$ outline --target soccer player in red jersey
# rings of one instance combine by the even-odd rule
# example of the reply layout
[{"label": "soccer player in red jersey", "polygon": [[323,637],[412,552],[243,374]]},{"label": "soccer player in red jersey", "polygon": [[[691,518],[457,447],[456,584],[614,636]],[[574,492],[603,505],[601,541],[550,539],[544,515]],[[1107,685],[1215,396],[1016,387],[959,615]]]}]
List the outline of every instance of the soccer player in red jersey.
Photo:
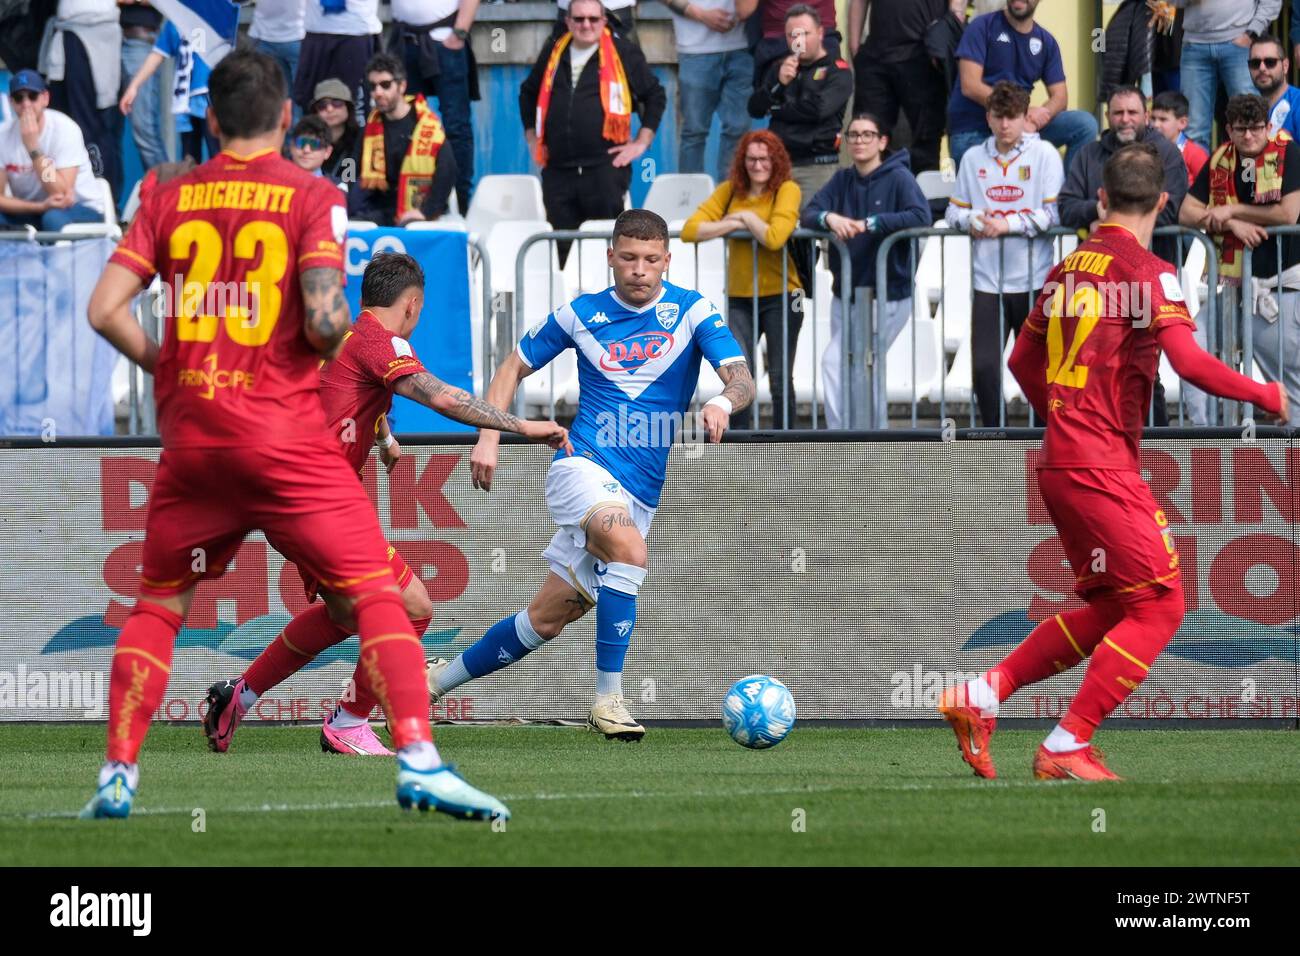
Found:
[{"label": "soccer player in red jersey", "polygon": [[[386,419],[394,392],[427,406],[455,420],[480,427],[517,432],[533,440],[572,452],[566,429],[556,423],[524,421],[438,379],[425,369],[408,341],[419,320],[424,300],[424,273],[415,259],[402,253],[381,253],[372,258],[362,277],[361,312],[336,357],[321,367],[321,398],[327,418],[351,467],[360,473],[374,443],[389,471],[401,456],[400,446],[390,433]],[[315,603],[296,616],[239,678],[212,685],[203,727],[213,751],[226,752],[239,722],[259,697],[294,673],[327,648],[347,639],[353,632],[349,621],[327,603]],[[343,698],[322,728],[321,747],[323,751],[351,755],[391,755],[372,730],[367,719],[378,701],[359,663],[351,685],[354,693]],[[433,607],[423,584],[392,545],[388,547],[389,562],[417,637],[421,637],[432,619]],[[320,587],[309,571],[300,567],[309,600],[314,602]]]},{"label": "soccer player in red jersey", "polygon": [[[310,572],[348,610],[361,636],[360,658],[370,685],[391,718],[399,765],[398,804],[481,818],[508,814],[501,802],[473,788],[443,764],[431,737],[421,652],[387,561],[383,533],[365,492],[328,430],[319,395],[319,358],[334,352],[351,322],[343,292],[342,249],[347,221],[340,193],[327,181],[307,174],[279,156],[291,115],[283,74],[273,59],[255,52],[234,52],[211,73],[209,124],[222,143],[221,155],[152,191],[100,278],[88,309],[91,325],[130,359],[153,374],[163,449],[150,497],[138,600],[118,638],[111,665],[107,759],[82,817],[126,817],[138,785],[138,753],[170,675],[173,646],[198,581],[221,576],[248,531],[261,529],[272,546]],[[155,274],[167,287],[167,331],[160,346],[132,319],[131,301]]]},{"label": "soccer player in red jersey", "polygon": [[1161,349],[1182,379],[1221,397],[1250,403],[1285,418],[1287,395],[1275,382],[1262,385],[1227,368],[1194,343],[1193,327],[1174,268],[1148,251],[1156,217],[1167,201],[1160,160],[1150,144],[1132,144],[1117,151],[1104,167],[1102,203],[1108,213],[1094,235],[1055,267],[1012,352],[1010,367],[1046,428],[1038,470],[1038,486],[1076,577],[1076,592],[1088,603],[1041,622],[1011,654],[979,678],[943,693],[938,709],[956,732],[962,757],[980,777],[996,777],[989,747],[999,704],[1017,690],[1090,660],[1083,681],[1066,714],[1036,753],[1033,768],[1036,779],[1117,780],[1090,742],[1100,722],[1138,687],[1183,620],[1184,606],[1179,560],[1166,519],[1140,474],[1139,445]]}]

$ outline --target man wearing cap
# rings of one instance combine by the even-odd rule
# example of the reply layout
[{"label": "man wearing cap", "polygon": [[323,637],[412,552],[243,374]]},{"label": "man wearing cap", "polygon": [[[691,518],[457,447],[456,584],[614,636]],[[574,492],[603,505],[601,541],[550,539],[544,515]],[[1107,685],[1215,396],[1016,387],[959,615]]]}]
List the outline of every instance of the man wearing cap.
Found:
[{"label": "man wearing cap", "polygon": [[104,214],[104,199],[95,181],[82,132],[68,115],[49,108],[50,93],[42,76],[34,70],[20,70],[10,80],[10,96],[15,116],[0,128],[0,225],[32,225],[43,231],[56,231],[69,223],[102,221]]}]

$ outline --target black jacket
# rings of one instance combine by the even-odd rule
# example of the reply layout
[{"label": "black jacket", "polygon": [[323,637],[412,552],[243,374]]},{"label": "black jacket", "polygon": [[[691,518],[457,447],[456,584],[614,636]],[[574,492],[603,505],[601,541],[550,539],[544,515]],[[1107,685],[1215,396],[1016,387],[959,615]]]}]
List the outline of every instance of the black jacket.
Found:
[{"label": "black jacket", "polygon": [[809,65],[800,65],[794,79],[784,87],[777,78],[784,58],[777,59],[768,67],[762,83],[754,89],[748,103],[749,114],[754,118],[771,117],[770,129],[782,142],[796,165],[820,156],[837,154],[846,108],[854,88],[854,79],[848,63],[829,54]]},{"label": "black jacket", "polygon": [[[1097,217],[1098,190],[1103,184],[1103,168],[1110,156],[1121,147],[1113,130],[1107,130],[1098,141],[1088,144],[1078,151],[1067,173],[1066,181],[1059,197],[1058,208],[1061,224],[1069,228],[1086,229]],[[1156,227],[1177,225],[1179,210],[1187,192],[1187,171],[1181,152],[1156,130],[1148,128],[1141,140],[1155,145],[1163,162],[1165,189],[1169,196],[1167,204],[1157,219]],[[1152,252],[1174,265],[1176,256],[1176,243],[1172,237],[1155,237]]]},{"label": "black jacket", "polygon": [[[603,138],[604,113],[600,97],[598,52],[592,55],[582,72],[575,91],[571,80],[571,45],[558,64],[546,121],[545,140],[550,168],[604,165],[613,162],[608,150],[617,144]],[[666,106],[666,92],[652,72],[640,48],[615,34],[614,46],[622,61],[632,95],[632,109],[639,116],[642,126],[657,130]],[[520,87],[519,98],[520,114],[524,129],[533,129],[536,121],[536,109],[544,72],[556,40],[545,45],[531,72]]]}]

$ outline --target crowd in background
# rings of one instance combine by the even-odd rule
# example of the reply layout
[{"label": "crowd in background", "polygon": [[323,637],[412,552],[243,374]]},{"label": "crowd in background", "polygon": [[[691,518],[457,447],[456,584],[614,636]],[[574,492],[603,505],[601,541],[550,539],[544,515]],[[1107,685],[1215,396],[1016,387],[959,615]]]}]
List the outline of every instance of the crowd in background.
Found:
[{"label": "crowd in background", "polygon": [[[1096,195],[1106,158],[1129,142],[1148,142],[1164,162],[1170,197],[1159,222],[1203,228],[1219,242],[1222,273],[1230,282],[1243,247],[1257,248],[1254,274],[1279,290],[1258,321],[1287,320],[1273,341],[1300,343],[1299,243],[1267,241],[1262,228],[1298,221],[1300,176],[1290,140],[1300,126],[1300,92],[1288,83],[1292,57],[1276,31],[1283,0],[1198,0],[1161,13],[1145,0],[1124,0],[1109,21],[1100,72],[1107,124],[1104,134],[1092,112],[1068,109],[1070,90],[1059,43],[1034,17],[1042,0],[850,0],[842,25],[833,0],[668,0],[677,49],[678,172],[705,172],[705,147],[715,116],[721,129],[714,192],[685,225],[687,242],[734,235],[727,278],[729,320],[746,348],[763,341],[777,427],[795,420],[791,370],[815,253],[807,241],[791,238],[796,225],[830,231],[847,244],[857,286],[875,286],[875,252],[890,233],[943,219],[974,238],[972,328],[973,388],[983,423],[996,424],[1005,336],[1018,330],[1052,262],[1046,232],[1059,225],[1092,231],[1104,214]],[[343,188],[352,218],[399,226],[468,209],[475,185],[473,101],[480,96],[471,39],[479,0],[392,0],[390,29],[382,30],[378,0],[257,0],[246,40],[279,62],[294,104],[286,157]],[[218,148],[206,121],[208,64],[201,49],[144,1],[58,0],[45,26],[36,67],[18,70],[9,84],[13,118],[0,129],[0,227],[26,224],[45,229],[96,219],[121,198],[120,124],[125,117],[146,170],[167,162],[162,116],[169,113],[187,160],[200,162]],[[615,216],[624,207],[635,163],[651,145],[670,103],[639,45],[635,0],[564,0],[518,95],[520,122],[542,189],[548,220],[557,230]],[[895,245],[879,314],[887,347],[912,313],[906,245]],[[837,286],[823,371],[829,424],[840,423],[838,343],[843,320]],[[918,174],[942,169],[945,136],[952,187],[946,210],[932,207],[916,182]],[[1291,43],[1300,57],[1300,0],[1293,0]],[[171,61],[171,89],[160,88],[159,66]],[[1175,263],[1174,244],[1157,240],[1156,253]],[[24,52],[0,42],[9,65]],[[1151,102],[1136,84],[1147,76],[1155,94]],[[94,177],[106,179],[115,195],[102,195]]]}]

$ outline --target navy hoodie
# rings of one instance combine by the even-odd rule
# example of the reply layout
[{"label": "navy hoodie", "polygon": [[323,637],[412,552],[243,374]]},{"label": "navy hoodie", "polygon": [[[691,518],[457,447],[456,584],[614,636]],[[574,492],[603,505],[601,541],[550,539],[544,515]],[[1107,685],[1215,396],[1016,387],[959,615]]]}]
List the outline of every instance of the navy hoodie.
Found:
[{"label": "navy hoodie", "polygon": [[[814,196],[801,214],[801,223],[807,228],[819,228],[818,219],[822,212],[830,212],[856,219],[877,216],[876,230],[855,237],[847,243],[850,253],[854,287],[874,287],[876,283],[876,257],[880,244],[887,235],[902,229],[932,226],[931,209],[910,169],[908,152],[904,149],[889,154],[878,168],[866,176],[860,176],[852,165],[841,169]],[[887,300],[892,301],[908,298],[913,294],[914,278],[910,269],[908,242],[901,241],[893,247],[888,259]],[[834,296],[841,295],[838,251],[831,245],[831,262]]]}]

